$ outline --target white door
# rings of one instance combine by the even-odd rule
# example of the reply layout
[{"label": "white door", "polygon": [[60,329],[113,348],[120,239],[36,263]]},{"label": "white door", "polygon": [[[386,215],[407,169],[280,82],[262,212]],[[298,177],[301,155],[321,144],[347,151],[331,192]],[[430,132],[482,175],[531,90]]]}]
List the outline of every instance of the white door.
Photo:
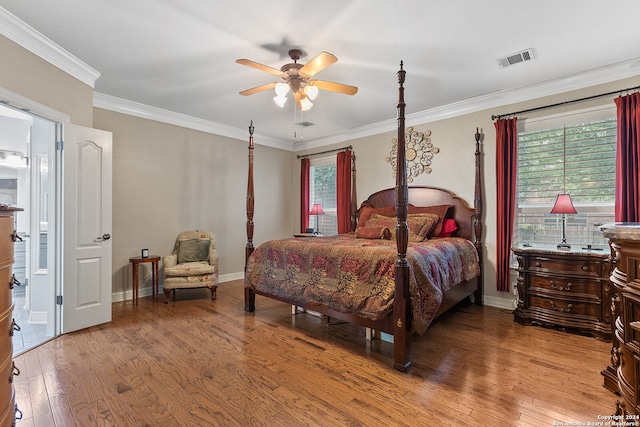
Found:
[{"label": "white door", "polygon": [[73,125],[65,124],[63,130],[64,134],[62,155],[63,161],[62,183],[63,191],[63,232],[62,319],[61,331],[65,333],[106,322],[111,321],[112,269],[112,242],[110,238],[112,223],[112,133]]}]

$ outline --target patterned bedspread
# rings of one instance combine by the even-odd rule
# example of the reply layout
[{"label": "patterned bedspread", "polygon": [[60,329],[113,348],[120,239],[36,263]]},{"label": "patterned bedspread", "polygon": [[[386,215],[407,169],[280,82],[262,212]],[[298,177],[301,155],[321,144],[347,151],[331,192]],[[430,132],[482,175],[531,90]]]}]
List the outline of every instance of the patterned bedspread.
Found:
[{"label": "patterned bedspread", "polygon": [[[395,240],[379,240],[359,239],[353,233],[333,236],[310,238],[297,238],[269,241],[255,249],[249,260],[245,277],[245,286],[273,295],[299,301],[312,301],[340,312],[353,314],[374,320],[381,319],[392,311],[394,298],[394,280],[397,252]],[[407,257],[410,267],[410,289],[412,306],[413,328],[419,335],[425,332],[442,301],[443,292],[459,283],[473,278],[481,274],[476,250],[470,240],[455,238],[433,239],[418,243],[409,243]]]}]

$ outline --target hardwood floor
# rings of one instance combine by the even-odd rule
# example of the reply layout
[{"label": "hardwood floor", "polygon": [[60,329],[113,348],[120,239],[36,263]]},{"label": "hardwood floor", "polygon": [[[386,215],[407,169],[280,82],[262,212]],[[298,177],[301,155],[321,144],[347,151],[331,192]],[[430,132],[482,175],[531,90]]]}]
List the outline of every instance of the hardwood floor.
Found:
[{"label": "hardwood floor", "polygon": [[383,341],[365,342],[363,328],[348,324],[326,325],[326,319],[304,313],[292,316],[288,305],[257,296],[255,313],[244,314],[242,281],[221,283],[216,301],[210,301],[207,289],[179,291],[176,303],[155,303],[143,297],[136,308],[130,301],[113,304],[113,322],[62,336],[19,356],[15,361],[22,374],[15,378],[16,399],[24,417],[16,426],[237,426],[417,426],[551,426],[555,423],[599,421],[598,416],[613,415],[617,397],[603,387],[600,371],[608,365],[610,344],[591,338],[540,328],[515,324],[510,311],[487,307],[463,306],[439,319],[423,336],[413,338],[413,366],[407,375],[392,369],[392,345]]}]

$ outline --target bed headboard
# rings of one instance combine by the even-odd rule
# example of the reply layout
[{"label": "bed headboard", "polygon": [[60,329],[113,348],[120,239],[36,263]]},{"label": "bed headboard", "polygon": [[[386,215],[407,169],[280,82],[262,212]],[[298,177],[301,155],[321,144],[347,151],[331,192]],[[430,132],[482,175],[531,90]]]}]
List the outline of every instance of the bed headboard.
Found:
[{"label": "bed headboard", "polygon": [[[473,233],[473,219],[475,211],[466,201],[448,190],[433,187],[419,186],[410,186],[408,189],[408,204],[415,206],[426,206],[449,205],[453,206],[447,211],[447,218],[454,218],[459,228],[453,235],[463,237],[473,241],[472,237]],[[362,203],[357,213],[358,219],[361,209],[365,206],[370,206],[374,208],[389,206],[395,206],[396,202],[396,188],[389,188],[375,193]]]}]

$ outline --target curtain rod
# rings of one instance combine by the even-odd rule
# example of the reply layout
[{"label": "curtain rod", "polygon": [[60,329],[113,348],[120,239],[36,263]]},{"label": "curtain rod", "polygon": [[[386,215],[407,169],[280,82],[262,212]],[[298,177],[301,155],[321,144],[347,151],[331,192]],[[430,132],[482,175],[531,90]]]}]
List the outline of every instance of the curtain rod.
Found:
[{"label": "curtain rod", "polygon": [[589,100],[611,95],[618,93],[640,89],[640,85],[635,87],[629,88],[610,92],[601,94],[578,99],[539,107],[523,110],[506,114],[494,115],[490,116],[492,120],[501,119],[505,117],[519,114],[529,112],[565,105]]},{"label": "curtain rod", "polygon": [[339,151],[348,150],[352,150],[352,146],[350,144],[349,146],[320,152],[310,154],[302,155],[298,155],[297,158],[298,159],[304,158],[316,155],[325,154]]}]

